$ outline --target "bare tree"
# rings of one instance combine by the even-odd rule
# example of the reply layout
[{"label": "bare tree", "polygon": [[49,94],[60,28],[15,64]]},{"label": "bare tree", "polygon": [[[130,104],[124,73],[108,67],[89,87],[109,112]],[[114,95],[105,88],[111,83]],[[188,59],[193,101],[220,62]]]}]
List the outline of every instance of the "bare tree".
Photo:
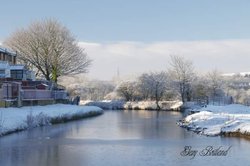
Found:
[{"label": "bare tree", "polygon": [[40,75],[44,76],[48,80],[52,80],[56,82],[59,76],[64,75],[74,74],[85,73],[91,62],[88,58],[84,50],[79,47],[77,41],[67,28],[59,23],[58,21],[51,19],[35,22],[33,22],[27,29],[21,29],[13,33],[4,43],[5,45],[18,52],[18,62],[26,64],[30,68],[36,71],[36,76]]},{"label": "bare tree", "polygon": [[189,101],[191,100],[191,84],[192,82],[195,78],[193,63],[190,61],[182,57],[174,55],[175,56],[171,56],[171,63],[170,61],[171,68],[169,71],[170,74],[174,82],[175,81],[178,85],[178,90],[181,96],[182,102],[186,102],[185,101],[186,98],[188,102]]}]

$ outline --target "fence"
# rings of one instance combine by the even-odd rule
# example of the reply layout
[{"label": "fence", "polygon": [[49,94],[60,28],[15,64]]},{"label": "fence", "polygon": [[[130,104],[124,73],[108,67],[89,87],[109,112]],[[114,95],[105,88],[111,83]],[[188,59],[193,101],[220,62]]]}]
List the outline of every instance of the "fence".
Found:
[{"label": "fence", "polygon": [[20,95],[20,99],[23,100],[52,100],[69,99],[69,97],[67,91],[62,90],[58,91],[60,90],[54,91],[56,90],[50,90],[32,89],[29,87],[21,88],[20,83],[18,82],[6,82],[4,83],[3,83],[0,89],[0,100],[15,100],[19,97],[17,96]]},{"label": "fence", "polygon": [[13,82],[11,83],[5,83],[3,84],[1,90],[2,88],[1,93],[1,97],[4,99],[14,99],[18,97],[18,93],[19,89],[18,87],[18,83]]},{"label": "fence", "polygon": [[22,99],[27,100],[32,100],[49,99],[56,99],[54,100],[61,99],[68,99],[68,96],[66,91],[54,91],[46,90],[30,89],[26,89],[21,91]]},{"label": "fence", "polygon": [[34,89],[36,90],[30,89],[28,90],[27,88],[26,90],[22,90],[21,93],[22,99],[25,100],[39,100],[44,99],[42,100],[47,99],[53,99],[52,94],[50,90],[40,90]]},{"label": "fence", "polygon": [[204,106],[210,104],[210,105],[214,105],[221,106],[231,104],[233,103],[233,100],[231,96],[224,96],[220,97],[215,97],[207,98],[209,97],[205,98],[196,98],[192,100],[194,101],[196,105]]},{"label": "fence", "polygon": [[53,91],[52,93],[52,97],[55,99],[68,99],[69,98],[67,92],[65,91]]},{"label": "fence", "polygon": [[222,97],[218,97],[210,98],[209,100],[209,104],[212,105],[216,105],[220,106],[221,104],[222,106],[225,105],[232,104],[233,102],[233,98],[230,96],[224,96]]},{"label": "fence", "polygon": [[0,91],[0,100],[3,100],[4,98],[3,92],[3,88],[1,88]]}]

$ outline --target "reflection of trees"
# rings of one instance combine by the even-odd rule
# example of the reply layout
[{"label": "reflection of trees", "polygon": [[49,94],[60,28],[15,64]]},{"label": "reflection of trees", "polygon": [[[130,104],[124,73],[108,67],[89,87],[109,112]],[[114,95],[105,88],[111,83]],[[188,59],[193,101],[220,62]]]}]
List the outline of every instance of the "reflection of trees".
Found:
[{"label": "reflection of trees", "polygon": [[119,133],[121,137],[127,138],[131,137],[132,138],[156,139],[177,138],[183,138],[186,132],[183,128],[178,127],[176,124],[177,120],[182,119],[182,114],[178,112],[172,113],[174,112],[162,111],[146,111],[140,110],[138,111],[134,110],[130,110],[128,111],[124,111],[120,113],[122,114],[118,114],[119,129]]}]

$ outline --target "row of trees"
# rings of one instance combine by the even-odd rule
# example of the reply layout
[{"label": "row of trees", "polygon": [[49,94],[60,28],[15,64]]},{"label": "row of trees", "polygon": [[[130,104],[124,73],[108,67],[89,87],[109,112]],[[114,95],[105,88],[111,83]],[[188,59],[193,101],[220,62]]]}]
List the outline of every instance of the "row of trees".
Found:
[{"label": "row of trees", "polygon": [[117,92],[119,96],[123,96],[126,100],[127,101],[142,100],[155,100],[156,102],[157,108],[160,109],[159,102],[161,100],[165,97],[167,96],[168,90],[168,75],[164,72],[153,72],[151,73],[145,73],[138,77],[136,81],[132,82],[124,82],[119,85],[117,89]]},{"label": "row of trees", "polygon": [[164,100],[174,100],[179,99],[183,101],[190,101],[200,99],[206,100],[210,99],[214,100],[219,97],[230,95],[234,96],[238,99],[243,98],[238,96],[235,89],[229,87],[231,80],[227,80],[216,70],[211,71],[203,76],[196,75],[192,62],[182,57],[176,56],[171,56],[170,67],[169,69],[165,71],[144,73],[140,75],[132,81],[121,81],[117,83],[105,81],[84,79],[84,76],[71,77],[70,80],[67,76],[65,79],[60,80],[60,83],[67,87],[68,91],[73,95],[79,95],[84,100],[101,100],[106,99],[113,100],[122,99],[128,101],[152,100],[156,102],[158,109],[160,109],[159,101]]},{"label": "row of trees", "polygon": [[[126,81],[121,83],[116,89],[118,96],[123,97],[126,101],[145,100],[155,100],[157,104],[161,100],[174,100],[179,99],[184,102],[189,101],[198,101],[209,102],[213,104],[223,104],[232,103],[232,102],[241,104],[250,105],[250,77],[237,75],[233,76],[224,76],[217,70],[210,71],[206,74],[202,75],[195,74],[193,71],[186,75],[187,72],[180,74],[182,72],[173,71],[174,67],[165,72],[157,72],[145,73],[138,77],[136,81],[130,82]],[[178,57],[174,57],[174,61],[176,59],[183,61],[180,63],[189,62],[182,58]]]},{"label": "row of trees", "polygon": [[[164,100],[174,100],[179,99],[183,101],[181,102],[192,101],[198,99],[208,100],[209,98],[213,99],[217,97],[221,97],[225,95],[223,87],[223,83],[219,73],[215,70],[209,73],[204,77],[197,77],[191,69],[189,75],[187,71],[182,73],[178,71],[174,71],[174,68],[173,68],[166,72],[155,72],[145,73],[139,76],[136,80],[131,82],[127,81],[123,82],[118,86],[116,90],[118,95],[122,97],[127,101],[146,100],[152,100],[156,101],[157,107],[160,108],[159,101]],[[174,59],[178,59],[178,63],[181,57],[174,57]]]},{"label": "row of trees", "polygon": [[124,82],[120,84],[116,90],[119,96],[123,97],[126,101],[137,100],[155,100],[158,108],[160,108],[159,101],[164,100],[171,100],[180,99],[183,103],[187,101],[196,101],[200,100],[204,102],[209,102],[209,100],[214,102],[219,100],[226,99],[232,99],[228,97],[230,96],[237,98],[236,93],[240,90],[230,85],[236,80],[232,78],[223,77],[220,71],[214,70],[202,76],[197,74],[194,69],[192,62],[188,60],[183,57],[177,56],[171,56],[170,67],[167,71],[145,73],[139,76],[135,81],[131,82]]},{"label": "row of trees", "polygon": [[102,100],[106,99],[111,100],[121,100],[131,101],[152,100],[156,102],[158,108],[160,108],[159,101],[164,100],[174,100],[178,99],[184,102],[189,101],[195,101],[202,100],[208,102],[216,102],[219,100],[230,99],[237,103],[248,104],[249,106],[250,96],[250,87],[240,87],[241,83],[250,82],[250,78],[248,77],[237,76],[231,77],[224,77],[219,71],[215,70],[203,75],[198,75],[195,71],[192,62],[182,57],[176,56],[171,56],[170,69],[165,71],[144,73],[131,81],[122,81],[118,82],[94,80],[89,80],[81,76],[72,77],[59,80],[65,86],[66,86],[71,95],[79,95],[84,100]]}]

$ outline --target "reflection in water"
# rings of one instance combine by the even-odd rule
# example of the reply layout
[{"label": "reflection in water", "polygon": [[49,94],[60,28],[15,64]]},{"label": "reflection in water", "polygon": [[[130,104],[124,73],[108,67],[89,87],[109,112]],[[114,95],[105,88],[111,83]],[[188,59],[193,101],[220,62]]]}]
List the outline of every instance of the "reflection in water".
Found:
[{"label": "reflection in water", "polygon": [[[222,165],[235,165],[239,164],[243,165],[248,161],[250,142],[243,139],[235,138],[211,137],[201,136],[185,130],[176,125],[176,121],[182,118],[182,114],[177,112],[137,111],[107,111],[104,115],[97,117],[73,122],[69,123],[39,128],[2,137],[0,140],[0,166],[11,165],[40,166],[48,165],[59,166],[74,165],[78,166],[85,165],[140,165],[203,165],[218,165],[219,162]],[[191,160],[187,157],[180,156],[180,153],[183,149],[187,145],[200,150],[209,145],[216,146],[233,146],[228,156],[224,157],[197,157]]]}]

